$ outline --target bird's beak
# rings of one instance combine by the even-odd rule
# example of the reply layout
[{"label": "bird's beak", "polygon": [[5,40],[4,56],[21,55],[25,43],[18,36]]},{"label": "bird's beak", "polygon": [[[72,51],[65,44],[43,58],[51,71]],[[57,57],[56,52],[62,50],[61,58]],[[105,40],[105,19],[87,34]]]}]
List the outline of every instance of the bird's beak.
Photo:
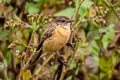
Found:
[{"label": "bird's beak", "polygon": [[73,20],[68,20],[67,22],[71,23],[75,21]]}]

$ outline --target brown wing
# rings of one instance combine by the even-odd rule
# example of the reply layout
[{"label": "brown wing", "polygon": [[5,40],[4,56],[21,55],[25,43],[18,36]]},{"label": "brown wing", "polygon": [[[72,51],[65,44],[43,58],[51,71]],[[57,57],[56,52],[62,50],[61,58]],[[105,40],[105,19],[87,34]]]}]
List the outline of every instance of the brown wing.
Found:
[{"label": "brown wing", "polygon": [[34,56],[33,60],[30,61],[30,64],[35,64],[39,59],[39,58],[43,52],[43,50],[41,48],[45,40],[49,38],[53,33],[55,30],[56,26],[53,24],[49,24],[45,31],[44,32],[42,37],[41,38],[40,42],[38,46],[37,51],[40,50],[39,53],[34,55],[33,58]]},{"label": "brown wing", "polygon": [[40,43],[37,49],[37,51],[41,48],[45,40],[49,38],[53,33],[55,31],[56,25],[52,23],[51,25],[50,23],[44,32],[42,37],[41,38]]}]

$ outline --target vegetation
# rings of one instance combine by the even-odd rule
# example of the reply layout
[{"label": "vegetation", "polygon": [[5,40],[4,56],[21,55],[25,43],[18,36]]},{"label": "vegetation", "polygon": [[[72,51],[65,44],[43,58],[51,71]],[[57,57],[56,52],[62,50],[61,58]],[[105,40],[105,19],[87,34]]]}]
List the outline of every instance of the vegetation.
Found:
[{"label": "vegetation", "polygon": [[[120,80],[120,0],[0,0],[0,79],[3,80],[31,80],[29,79],[36,80]],[[32,65],[26,63],[33,59],[36,54],[36,49],[39,43],[42,34],[47,24],[49,24],[52,19],[57,16],[66,16],[71,18],[76,21],[72,25],[72,33],[70,41],[74,46],[74,51],[69,47],[64,46],[63,51],[59,51],[65,62],[67,62],[68,66],[62,65],[59,62],[55,54],[49,54],[43,55],[38,63],[30,68],[25,68]]]}]

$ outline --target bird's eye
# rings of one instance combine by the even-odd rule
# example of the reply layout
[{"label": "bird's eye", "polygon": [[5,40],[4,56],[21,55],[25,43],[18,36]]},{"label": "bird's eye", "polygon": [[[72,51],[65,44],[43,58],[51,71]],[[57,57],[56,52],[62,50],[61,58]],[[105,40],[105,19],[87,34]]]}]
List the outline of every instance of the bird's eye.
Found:
[{"label": "bird's eye", "polygon": [[65,20],[58,20],[55,22],[65,22]]},{"label": "bird's eye", "polygon": [[65,22],[65,20],[61,20],[61,22]]}]

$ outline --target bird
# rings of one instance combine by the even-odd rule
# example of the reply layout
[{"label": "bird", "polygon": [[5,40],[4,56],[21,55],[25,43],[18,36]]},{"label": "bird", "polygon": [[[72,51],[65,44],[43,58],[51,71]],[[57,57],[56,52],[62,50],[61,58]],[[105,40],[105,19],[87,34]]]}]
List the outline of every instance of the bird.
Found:
[{"label": "bird", "polygon": [[40,52],[39,53],[33,62],[33,63],[38,60],[42,53],[49,52],[54,52],[58,51],[64,47],[65,45],[69,45],[68,42],[70,38],[71,32],[71,26],[72,22],[73,22],[75,21],[65,16],[58,16],[57,18],[52,20],[50,23],[50,24],[47,25],[47,27],[43,33],[42,38],[41,36],[40,42],[36,50]]}]

